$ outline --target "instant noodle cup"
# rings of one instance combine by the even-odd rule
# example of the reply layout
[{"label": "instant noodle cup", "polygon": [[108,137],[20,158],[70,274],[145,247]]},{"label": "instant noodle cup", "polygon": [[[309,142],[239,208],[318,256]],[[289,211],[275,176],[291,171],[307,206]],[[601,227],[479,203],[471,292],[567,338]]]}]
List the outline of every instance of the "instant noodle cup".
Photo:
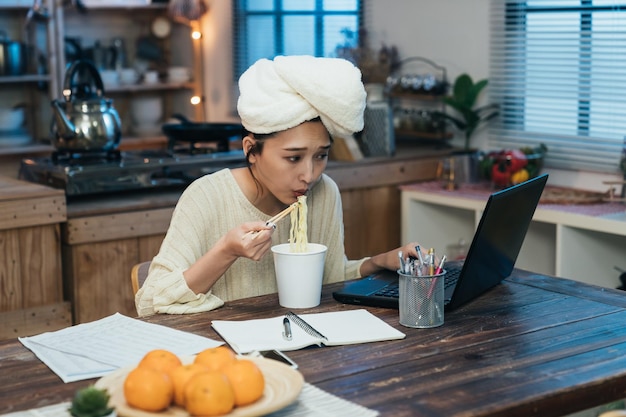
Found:
[{"label": "instant noodle cup", "polygon": [[291,243],[274,245],[271,249],[273,254],[279,298],[279,303],[282,307],[298,309],[315,307],[320,304],[325,259],[327,247],[321,244],[308,243],[306,252],[292,252]]}]

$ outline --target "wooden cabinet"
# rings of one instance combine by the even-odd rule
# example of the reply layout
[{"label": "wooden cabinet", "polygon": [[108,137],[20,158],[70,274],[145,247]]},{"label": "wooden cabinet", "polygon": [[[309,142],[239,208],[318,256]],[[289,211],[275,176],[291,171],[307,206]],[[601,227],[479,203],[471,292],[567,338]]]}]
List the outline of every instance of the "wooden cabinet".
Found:
[{"label": "wooden cabinet", "polygon": [[[131,316],[136,316],[130,278],[130,272],[133,265],[139,262],[151,259],[158,251],[167,230],[173,209],[181,192],[171,192],[119,198],[97,199],[78,204],[71,203],[68,209],[68,221],[62,228],[64,275],[66,290],[72,303],[75,324],[95,320],[117,312]],[[391,158],[373,158],[355,163],[330,163],[326,171],[337,183],[341,191],[344,211],[345,241],[346,253],[349,258],[355,259],[393,249],[400,245],[400,192],[397,185],[434,178],[437,164],[442,153],[433,151],[422,155]]]},{"label": "wooden cabinet", "polygon": [[66,209],[64,191],[7,178],[0,178],[0,273],[2,289],[0,293],[0,339],[28,335],[60,329],[71,324],[70,304],[63,298],[60,230],[60,224],[66,220]]},{"label": "wooden cabinet", "polygon": [[94,199],[77,208],[80,214],[72,214],[70,207],[70,216],[62,228],[64,279],[65,290],[72,304],[74,322],[79,323],[91,321],[119,312],[132,317],[136,315],[130,279],[130,272],[133,265],[139,262],[152,259],[156,254],[165,235],[179,193],[165,193],[140,197],[127,197],[126,202],[119,199],[110,199],[106,201]]},{"label": "wooden cabinet", "polygon": [[[626,269],[624,249],[626,245],[626,211],[624,205],[615,203],[591,206],[539,205],[535,212],[515,267],[530,271],[573,279],[592,284],[614,288],[621,284],[615,267]],[[403,240],[419,239],[435,248],[437,253],[444,254],[447,246],[463,239],[469,244],[480,219],[489,191],[486,187],[482,192],[469,191],[447,192],[435,184],[416,184],[405,188],[402,193],[402,232]]]}]

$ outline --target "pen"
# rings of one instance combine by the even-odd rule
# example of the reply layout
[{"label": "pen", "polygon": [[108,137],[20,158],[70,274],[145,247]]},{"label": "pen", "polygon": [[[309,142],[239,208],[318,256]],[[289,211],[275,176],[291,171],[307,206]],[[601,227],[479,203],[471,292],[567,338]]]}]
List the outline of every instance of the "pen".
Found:
[{"label": "pen", "polygon": [[292,340],[292,335],[290,323],[289,319],[286,316],[283,320],[283,326],[284,330],[282,334],[283,338],[286,340]]},{"label": "pen", "polygon": [[418,255],[420,266],[424,265],[424,260],[422,256],[420,245],[417,245],[415,248]]},{"label": "pen", "polygon": [[400,268],[399,268],[402,273],[406,272],[405,271],[405,264],[403,256],[403,252],[401,251],[399,251],[398,254],[400,264]]},{"label": "pen", "polygon": [[446,255],[444,254],[441,259],[439,264],[435,271],[435,275],[437,275],[441,273],[443,269],[444,264],[446,260]]},{"label": "pen", "polygon": [[429,275],[434,275],[435,271],[435,256],[434,249],[430,247],[429,252],[428,267]]}]

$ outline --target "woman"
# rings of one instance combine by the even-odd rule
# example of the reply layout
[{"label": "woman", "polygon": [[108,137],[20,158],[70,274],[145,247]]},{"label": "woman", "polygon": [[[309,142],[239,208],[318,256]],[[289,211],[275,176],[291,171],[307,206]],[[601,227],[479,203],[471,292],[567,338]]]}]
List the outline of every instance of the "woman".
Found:
[{"label": "woman", "polygon": [[135,297],[137,310],[140,316],[158,313],[183,314],[210,310],[219,307],[228,300],[276,292],[273,258],[268,253],[272,245],[288,242],[289,222],[284,220],[277,225],[266,225],[267,220],[295,202],[298,196],[307,195],[309,241],[328,246],[324,270],[324,283],[358,278],[386,268],[394,270],[399,268],[398,251],[402,250],[407,256],[417,256],[414,243],[370,258],[348,261],[345,256],[341,200],[338,187],[324,172],[333,136],[346,136],[362,130],[365,94],[359,70],[346,60],[305,56],[278,56],[273,61],[262,59],[251,66],[239,79],[240,96],[237,107],[243,125],[249,133],[241,141],[248,167],[222,171],[197,179],[183,193],[175,209],[169,229],[158,254],[152,261],[148,278]]}]

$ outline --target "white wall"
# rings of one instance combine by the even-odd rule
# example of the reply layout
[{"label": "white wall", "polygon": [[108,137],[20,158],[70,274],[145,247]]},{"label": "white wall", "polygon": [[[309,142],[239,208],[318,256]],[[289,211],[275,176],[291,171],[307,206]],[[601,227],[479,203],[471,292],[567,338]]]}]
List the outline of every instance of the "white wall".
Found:
[{"label": "white wall", "polygon": [[[489,38],[490,0],[367,0],[371,8],[367,24],[371,47],[377,47],[384,44],[397,46],[401,58],[416,56],[425,57],[445,67],[451,82],[461,73],[467,73],[476,80],[489,77]],[[210,3],[210,11],[203,21],[206,77],[207,121],[223,121],[236,120],[237,116],[232,113],[233,85],[231,66],[232,59],[231,20],[231,1],[212,1]],[[620,179],[619,175],[610,175],[575,171],[547,170],[551,174],[550,183],[560,185],[592,190],[605,191],[608,187],[603,181]],[[473,146],[485,148],[486,144],[485,131],[478,131],[472,141]],[[462,143],[460,136],[451,142],[461,147]],[[487,101],[484,93],[480,100]]]}]

